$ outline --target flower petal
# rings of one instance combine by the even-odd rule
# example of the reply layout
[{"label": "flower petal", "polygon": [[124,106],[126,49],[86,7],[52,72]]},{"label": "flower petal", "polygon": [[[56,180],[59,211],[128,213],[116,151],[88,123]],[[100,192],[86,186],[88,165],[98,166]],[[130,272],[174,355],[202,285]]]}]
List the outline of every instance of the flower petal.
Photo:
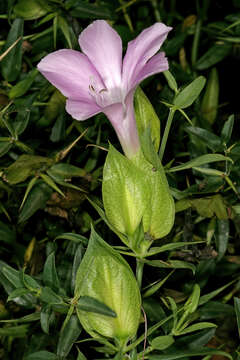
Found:
[{"label": "flower petal", "polygon": [[138,75],[149,60],[160,48],[162,44],[166,38],[171,28],[166,26],[162,23],[155,23],[154,25],[142,31],[140,35],[135,39],[129,42],[126,54],[123,61],[123,70],[122,79],[124,86],[126,92],[133,88],[136,81]]},{"label": "flower petal", "polygon": [[120,86],[121,82],[122,58],[122,42],[120,37],[117,33],[106,21],[102,20],[97,20],[91,24],[80,34],[79,39],[79,43],[82,50],[88,57],[95,67],[101,76],[104,82],[106,87],[109,89]]},{"label": "flower petal", "polygon": [[80,99],[85,99],[89,101],[94,101],[90,94],[89,87],[93,82],[100,84],[99,87],[103,87],[102,80],[94,67],[86,56],[77,51],[73,50],[64,49],[52,53],[43,58],[37,66],[39,71],[57,88],[67,97],[75,100]]},{"label": "flower petal", "polygon": [[125,103],[116,103],[109,106],[103,109],[103,113],[107,116],[111,123],[114,128],[120,142],[125,155],[129,158],[133,157],[139,150],[140,146],[134,111],[133,98],[134,91],[130,91],[125,100]]},{"label": "flower petal", "polygon": [[74,119],[79,120],[85,120],[93,116],[102,111],[102,109],[96,104],[92,102],[87,102],[85,99],[81,100],[76,100],[68,99],[66,102],[66,110]]},{"label": "flower petal", "polygon": [[146,78],[152,75],[168,70],[169,67],[167,59],[164,52],[161,52],[151,58],[143,67],[141,71],[137,74],[133,83],[132,82],[132,87],[134,87]]}]

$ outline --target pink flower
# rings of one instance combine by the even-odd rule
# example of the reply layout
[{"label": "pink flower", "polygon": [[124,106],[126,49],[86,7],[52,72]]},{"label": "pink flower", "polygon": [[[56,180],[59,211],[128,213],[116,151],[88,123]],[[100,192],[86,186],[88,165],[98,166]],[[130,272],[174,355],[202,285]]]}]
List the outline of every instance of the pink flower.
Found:
[{"label": "pink flower", "polygon": [[38,65],[39,71],[57,88],[67,97],[66,110],[74,119],[85,120],[101,112],[105,114],[113,125],[126,156],[131,157],[135,155],[139,149],[139,141],[134,113],[133,98],[135,88],[145,78],[168,69],[168,62],[163,52],[157,53],[171,28],[161,23],[157,23],[141,32],[139,36],[128,44],[127,51],[122,61],[122,42],[120,37],[106,21],[98,20],[88,26],[79,36],[79,42],[82,52],[66,49],[56,51],[43,58]]}]

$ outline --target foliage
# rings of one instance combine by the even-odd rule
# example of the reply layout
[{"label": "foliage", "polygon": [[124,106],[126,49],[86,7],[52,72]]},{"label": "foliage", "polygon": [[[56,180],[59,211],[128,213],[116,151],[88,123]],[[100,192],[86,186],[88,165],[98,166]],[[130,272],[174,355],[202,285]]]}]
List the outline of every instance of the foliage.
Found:
[{"label": "foliage", "polygon": [[[238,131],[239,103],[236,81],[238,71],[240,32],[240,0],[226,2],[209,0],[186,2],[149,0],[116,1],[98,0],[8,0],[0,3],[1,40],[0,70],[1,74],[0,105],[0,359],[12,360],[109,359],[177,359],[239,358],[240,310],[240,257],[239,253],[240,217],[240,140]],[[106,19],[121,36],[125,50],[128,43],[144,29],[159,20],[173,28],[163,47],[169,62],[169,71],[145,80],[135,93],[135,112],[142,150],[141,158],[132,163],[123,156],[115,133],[103,113],[81,123],[65,112],[65,97],[35,69],[42,57],[57,49],[67,48],[79,50],[78,34],[95,19]],[[131,184],[132,193],[124,193],[125,183]],[[146,194],[144,199],[136,191],[136,187]],[[175,203],[175,223],[173,212],[172,197]],[[109,173],[114,171],[116,176],[109,180]],[[149,227],[155,236],[147,236]],[[121,202],[129,207],[120,209]],[[117,179],[124,173],[123,182]]]}]

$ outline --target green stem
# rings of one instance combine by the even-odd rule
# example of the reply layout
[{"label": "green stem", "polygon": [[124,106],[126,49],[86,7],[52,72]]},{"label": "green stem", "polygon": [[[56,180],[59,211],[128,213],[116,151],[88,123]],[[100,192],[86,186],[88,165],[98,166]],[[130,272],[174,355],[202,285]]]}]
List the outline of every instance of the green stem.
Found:
[{"label": "green stem", "polygon": [[202,21],[203,20],[199,19],[196,24],[196,27],[194,35],[192,50],[191,57],[192,66],[194,66],[197,60],[198,56],[199,43],[201,30],[202,22]]},{"label": "green stem", "polygon": [[176,110],[175,108],[171,108],[169,112],[169,113],[166,125],[164,131],[163,137],[161,143],[160,149],[159,151],[159,155],[160,161],[162,161],[166,145],[169,133],[171,126],[173,120],[174,114]]},{"label": "green stem", "polygon": [[142,260],[136,259],[136,276],[138,285],[140,290],[141,290],[142,283],[143,271],[144,263],[140,261]]},{"label": "green stem", "polygon": [[161,22],[162,20],[161,21],[161,16],[158,8],[158,4],[157,0],[151,0],[152,6],[153,8],[156,21]]}]

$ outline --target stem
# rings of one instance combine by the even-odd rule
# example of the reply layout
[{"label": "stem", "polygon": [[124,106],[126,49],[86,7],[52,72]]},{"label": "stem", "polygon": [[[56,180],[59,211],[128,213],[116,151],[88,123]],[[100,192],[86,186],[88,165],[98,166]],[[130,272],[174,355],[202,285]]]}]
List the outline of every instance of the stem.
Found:
[{"label": "stem", "polygon": [[142,260],[136,259],[136,276],[138,285],[140,290],[141,290],[142,283],[143,271],[144,263],[140,261]]},{"label": "stem", "polygon": [[160,11],[159,13],[158,7],[157,0],[151,0],[152,6],[153,8],[156,21],[160,22],[162,21],[161,18]]},{"label": "stem", "polygon": [[169,113],[166,125],[164,131],[163,137],[161,143],[160,149],[159,152],[159,156],[161,162],[164,154],[164,153],[168,137],[171,126],[175,111],[177,111],[173,108],[171,108],[169,112]]},{"label": "stem", "polygon": [[203,20],[199,19],[196,24],[196,27],[194,35],[192,50],[191,57],[192,66],[194,66],[197,60],[200,36],[202,21]]}]

